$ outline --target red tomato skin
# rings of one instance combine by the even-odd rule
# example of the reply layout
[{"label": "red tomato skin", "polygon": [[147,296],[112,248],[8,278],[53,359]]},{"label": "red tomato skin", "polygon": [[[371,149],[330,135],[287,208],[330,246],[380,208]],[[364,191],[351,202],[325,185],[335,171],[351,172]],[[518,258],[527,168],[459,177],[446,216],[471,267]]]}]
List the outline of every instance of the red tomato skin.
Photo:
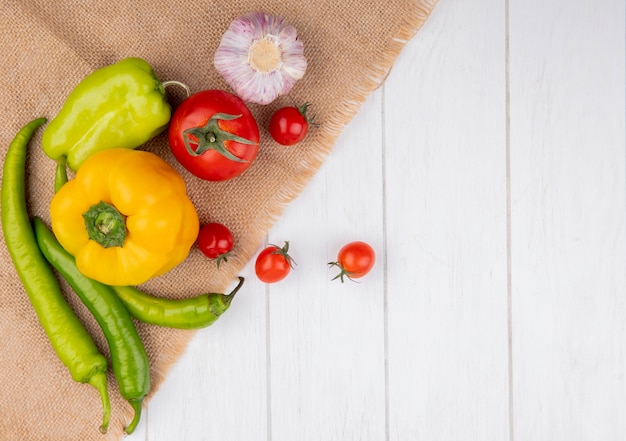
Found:
[{"label": "red tomato skin", "polygon": [[373,268],[375,261],[375,253],[372,247],[367,243],[359,241],[355,241],[347,244],[342,247],[338,254],[338,261],[342,268],[348,273],[350,278],[360,278],[366,275]]},{"label": "red tomato skin", "polygon": [[[238,176],[248,169],[258,154],[260,137],[258,126],[252,114],[243,101],[231,93],[221,90],[204,90],[191,95],[185,99],[175,111],[171,119],[168,131],[168,137],[171,150],[177,161],[190,172],[199,178],[211,181],[224,181]],[[224,113],[232,115],[241,115],[241,117],[231,120],[220,120],[218,126],[223,130],[249,140],[255,144],[250,145],[232,141],[225,141],[225,145],[230,152],[246,162],[238,162],[228,159],[217,151],[209,150],[196,157],[189,154],[185,147],[183,131],[195,127],[203,127],[215,113]]]},{"label": "red tomato skin", "polygon": [[214,223],[205,224],[200,230],[198,237],[198,246],[199,248],[205,256],[211,259],[216,259],[227,254],[232,250],[234,243],[234,238],[232,232],[227,227],[222,224],[214,222]]},{"label": "red tomato skin", "polygon": [[306,117],[302,114],[298,108],[294,107],[284,107],[277,110],[270,119],[269,130],[272,137],[275,141],[282,145],[288,146],[296,144],[302,141],[305,137],[308,131],[309,124]]},{"label": "red tomato skin", "polygon": [[275,253],[281,249],[276,246],[270,246],[266,248],[259,254],[255,263],[255,271],[258,278],[265,283],[275,283],[280,281],[287,277],[291,270],[291,266],[288,260],[281,254]]}]

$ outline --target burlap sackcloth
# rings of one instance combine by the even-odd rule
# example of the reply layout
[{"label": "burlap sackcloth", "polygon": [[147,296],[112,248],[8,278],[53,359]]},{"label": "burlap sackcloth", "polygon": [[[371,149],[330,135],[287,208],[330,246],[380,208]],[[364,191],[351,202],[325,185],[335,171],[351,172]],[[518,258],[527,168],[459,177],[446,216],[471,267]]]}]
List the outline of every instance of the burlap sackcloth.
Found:
[{"label": "burlap sackcloth", "polygon": [[[173,298],[210,291],[223,291],[254,255],[267,232],[288,203],[296,197],[325,160],[342,128],[350,121],[368,95],[383,82],[399,52],[427,18],[438,0],[253,1],[181,0],[62,0],[2,0],[0,7],[0,150],[2,159],[13,136],[24,124],[37,117],[53,118],[74,86],[93,70],[131,55],[143,58],[151,64],[162,81],[179,80],[195,91],[214,88],[230,90],[212,66],[213,55],[232,18],[256,10],[283,17],[294,26],[303,42],[309,66],[303,79],[284,97],[267,106],[249,105],[261,129],[262,144],[258,157],[248,171],[236,179],[221,183],[202,182],[181,168],[170,153],[165,133],[141,148],[157,153],[177,168],[187,181],[189,194],[197,208],[201,222],[218,221],[230,226],[236,239],[234,256],[218,270],[195,246],[187,260],[173,270],[141,287],[153,294]],[[43,332],[14,269],[3,241],[0,247],[1,270],[0,291],[0,439],[26,441],[119,439],[133,411],[120,396],[113,376],[109,373],[109,391],[112,402],[112,419],[107,437],[98,433],[102,410],[98,395],[93,387],[73,382],[66,368],[60,363]],[[137,324],[151,362],[152,396],[195,333]],[[307,139],[296,147],[286,148],[274,143],[266,130],[270,115],[278,106],[308,101],[320,125],[312,129]],[[49,222],[49,203],[53,193],[54,163],[41,152],[41,128],[32,141],[27,162],[27,195],[30,212]],[[68,299],[92,334],[103,353],[108,354],[107,344],[93,318],[67,286],[62,284]],[[169,88],[168,95],[174,107],[183,95]]]}]

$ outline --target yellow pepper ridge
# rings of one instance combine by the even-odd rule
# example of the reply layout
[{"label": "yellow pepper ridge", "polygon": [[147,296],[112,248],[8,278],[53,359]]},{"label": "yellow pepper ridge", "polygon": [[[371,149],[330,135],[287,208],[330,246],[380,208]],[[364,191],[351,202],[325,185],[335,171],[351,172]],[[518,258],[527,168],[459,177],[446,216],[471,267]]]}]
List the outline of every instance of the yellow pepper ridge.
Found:
[{"label": "yellow pepper ridge", "polygon": [[68,181],[53,197],[50,208],[52,228],[61,245],[75,257],[78,269],[86,276],[109,285],[138,285],[175,267],[186,258],[197,237],[199,229],[199,221],[195,207],[187,195],[185,181],[174,168],[155,154],[141,150],[109,149],[94,154],[85,161],[72,180]]}]

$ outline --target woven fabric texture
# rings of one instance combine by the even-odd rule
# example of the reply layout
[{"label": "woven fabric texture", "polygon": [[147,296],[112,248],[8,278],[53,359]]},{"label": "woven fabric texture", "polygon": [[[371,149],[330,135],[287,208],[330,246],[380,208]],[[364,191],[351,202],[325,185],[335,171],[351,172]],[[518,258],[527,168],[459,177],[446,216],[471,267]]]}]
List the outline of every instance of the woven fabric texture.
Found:
[{"label": "woven fabric texture", "polygon": [[[186,261],[168,273],[146,283],[142,288],[152,294],[174,298],[195,293],[225,290],[257,250],[271,226],[322,165],[342,129],[350,121],[369,94],[383,82],[398,54],[428,17],[438,0],[266,1],[236,0],[225,3],[214,0],[147,0],[125,1],[68,0],[60,2],[37,0],[4,0],[0,13],[0,107],[0,155],[3,159],[11,139],[24,124],[37,117],[54,118],[71,90],[91,71],[132,55],[148,60],[161,80],[183,81],[193,91],[229,88],[213,67],[213,55],[232,18],[257,10],[282,17],[295,27],[304,44],[308,65],[305,77],[296,84],[288,97],[282,97],[267,106],[249,105],[261,129],[261,150],[255,162],[243,175],[230,181],[214,183],[199,180],[178,165],[169,150],[165,133],[140,148],[159,154],[183,175],[202,223],[216,220],[229,226],[237,239],[232,259],[218,269],[194,247]],[[112,403],[111,423],[106,437],[98,433],[102,410],[98,394],[91,386],[75,383],[52,349],[27,298],[2,238],[0,249],[0,421],[0,440],[118,440],[132,415],[131,407],[120,397],[113,375],[109,373],[109,391]],[[195,333],[137,324],[150,359],[152,390],[146,402],[156,391]],[[267,130],[269,117],[279,106],[308,101],[320,123],[298,147],[284,148],[273,142]],[[38,215],[49,223],[49,204],[53,194],[54,162],[42,154],[40,128],[31,142],[27,162],[27,200],[31,216]],[[63,281],[65,295],[105,355],[107,343],[93,318]],[[168,96],[174,108],[183,99],[182,90],[168,89]]]}]

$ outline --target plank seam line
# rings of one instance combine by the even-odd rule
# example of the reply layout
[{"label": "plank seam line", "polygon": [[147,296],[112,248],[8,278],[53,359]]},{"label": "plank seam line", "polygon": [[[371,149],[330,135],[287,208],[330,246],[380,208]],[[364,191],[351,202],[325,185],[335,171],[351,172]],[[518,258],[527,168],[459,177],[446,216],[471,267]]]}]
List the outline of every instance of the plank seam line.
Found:
[{"label": "plank seam line", "polygon": [[383,270],[383,340],[384,374],[384,399],[385,413],[384,417],[385,431],[385,440],[390,441],[390,421],[389,398],[389,385],[388,338],[388,296],[387,257],[387,207],[386,168],[386,117],[385,106],[386,102],[385,95],[385,86],[383,82],[381,93],[381,144],[382,186],[382,229],[383,239],[382,250],[383,254],[382,258]]},{"label": "plank seam line", "polygon": [[[266,407],[267,441],[272,441],[272,393],[271,370],[271,346],[270,323],[270,289],[269,284],[266,284],[265,289],[265,309],[266,324],[265,328],[266,336]],[[265,245],[266,247],[269,242],[266,236]]]},{"label": "plank seam line", "polygon": [[508,390],[509,394],[508,405],[509,431],[509,440],[514,441],[515,437],[514,424],[514,398],[513,367],[513,310],[512,303],[513,299],[512,290],[512,240],[511,233],[512,229],[511,224],[511,134],[510,79],[510,0],[505,0],[505,114],[505,138],[506,160],[506,237],[507,269],[507,314],[508,370]]}]

